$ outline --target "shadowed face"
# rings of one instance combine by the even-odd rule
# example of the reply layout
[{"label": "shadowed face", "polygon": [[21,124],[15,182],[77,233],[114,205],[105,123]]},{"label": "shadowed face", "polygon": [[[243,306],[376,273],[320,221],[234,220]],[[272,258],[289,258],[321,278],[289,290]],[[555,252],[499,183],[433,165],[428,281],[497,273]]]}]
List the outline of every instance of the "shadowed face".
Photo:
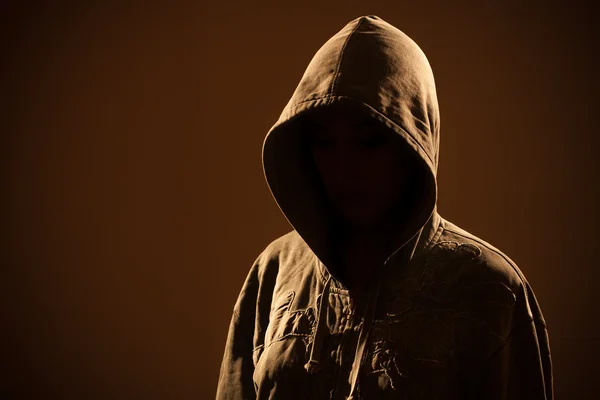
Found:
[{"label": "shadowed face", "polygon": [[401,146],[396,134],[365,117],[338,108],[315,116],[310,120],[309,131],[310,137],[309,141],[312,156],[329,198],[340,218],[349,225],[361,227],[372,226],[384,221],[406,194],[414,167],[414,157],[405,146]]}]

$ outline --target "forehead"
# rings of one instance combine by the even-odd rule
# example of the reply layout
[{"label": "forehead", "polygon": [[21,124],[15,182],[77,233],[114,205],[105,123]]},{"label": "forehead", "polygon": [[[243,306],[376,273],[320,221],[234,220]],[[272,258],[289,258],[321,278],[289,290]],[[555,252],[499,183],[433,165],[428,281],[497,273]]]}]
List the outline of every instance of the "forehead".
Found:
[{"label": "forehead", "polygon": [[330,107],[323,109],[315,110],[308,118],[309,128],[315,133],[326,132],[349,131],[359,132],[368,130],[371,131],[380,127],[378,123],[369,117],[361,113],[341,107]]}]

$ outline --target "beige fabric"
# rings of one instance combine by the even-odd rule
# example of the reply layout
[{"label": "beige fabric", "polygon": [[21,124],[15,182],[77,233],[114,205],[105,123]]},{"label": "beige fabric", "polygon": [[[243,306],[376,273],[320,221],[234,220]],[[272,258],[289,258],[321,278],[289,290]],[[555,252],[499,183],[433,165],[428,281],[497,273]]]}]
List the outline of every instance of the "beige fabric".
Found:
[{"label": "beige fabric", "polygon": [[[236,302],[224,353],[217,390],[217,399],[505,399],[553,399],[552,367],[546,322],[530,285],[517,265],[501,250],[441,217],[437,211],[437,174],[440,144],[440,116],[432,70],[421,48],[403,32],[377,16],[369,15],[351,20],[316,52],[285,108],[264,139],[263,156],[265,178],[280,209],[294,229],[269,244],[255,260]],[[365,299],[354,299],[331,267],[330,241],[334,225],[306,156],[304,141],[307,133],[303,121],[314,112],[326,112],[340,106],[364,115],[397,135],[416,155],[421,185],[413,194],[416,200],[406,224],[398,227],[398,233],[386,263],[377,267],[376,281]]]}]

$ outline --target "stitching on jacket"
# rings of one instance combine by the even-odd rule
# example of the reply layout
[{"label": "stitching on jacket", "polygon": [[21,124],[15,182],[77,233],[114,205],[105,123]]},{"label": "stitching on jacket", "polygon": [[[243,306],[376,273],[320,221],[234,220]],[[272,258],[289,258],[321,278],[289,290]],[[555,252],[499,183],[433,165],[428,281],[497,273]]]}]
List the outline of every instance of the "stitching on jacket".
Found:
[{"label": "stitching on jacket", "polygon": [[281,337],[279,337],[270,341],[269,344],[264,348],[267,348],[271,346],[272,344],[283,340],[289,337],[307,337],[311,335],[309,334],[289,333]]},{"label": "stitching on jacket", "polygon": [[[268,341],[270,342],[275,339],[276,332],[273,330],[281,325],[281,320],[285,317],[295,296],[295,290],[288,290],[283,293],[277,297],[273,299],[271,307],[269,314],[269,322],[265,331],[265,342]],[[273,313],[281,308],[281,317],[273,320]],[[274,324],[277,323],[277,326]]]},{"label": "stitching on jacket", "polygon": [[406,378],[406,372],[403,368],[401,372],[396,359],[398,353],[388,346],[388,341],[384,340],[379,340],[374,343],[375,347],[370,357],[373,370],[368,372],[371,374],[377,374],[381,373],[386,376],[392,389],[397,391],[400,386],[401,378]]},{"label": "stitching on jacket", "polygon": [[314,263],[316,264],[315,268],[317,269],[320,276],[322,280],[322,283],[325,283],[327,279],[326,273],[330,273],[327,270],[326,266],[319,260],[317,256],[313,253],[314,259]]},{"label": "stitching on jacket", "polygon": [[264,348],[264,344],[262,344],[258,346],[253,349],[252,352],[255,352],[259,350]]},{"label": "stitching on jacket", "polygon": [[[272,311],[278,310],[281,314],[278,318],[270,320],[265,335],[265,341],[269,341],[263,345],[265,349],[274,343],[289,337],[307,337],[311,335],[314,325],[314,311],[312,307],[308,307],[291,311],[291,307],[296,295],[295,290],[288,290],[274,301],[274,307]],[[305,329],[302,324],[308,324],[309,328],[306,333],[301,333]]]}]

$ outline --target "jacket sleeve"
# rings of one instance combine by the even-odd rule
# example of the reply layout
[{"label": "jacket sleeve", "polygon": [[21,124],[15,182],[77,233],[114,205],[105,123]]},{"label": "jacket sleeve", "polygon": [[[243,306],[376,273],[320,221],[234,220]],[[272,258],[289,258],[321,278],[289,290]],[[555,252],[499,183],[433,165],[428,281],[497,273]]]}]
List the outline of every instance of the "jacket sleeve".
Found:
[{"label": "jacket sleeve", "polygon": [[264,251],[255,261],[248,274],[235,304],[231,318],[217,385],[216,400],[252,400],[256,398],[253,376],[255,359],[253,355],[257,354],[262,349],[264,337],[264,327],[268,322],[268,312],[270,308],[270,300],[272,296],[272,289],[270,284],[277,272],[268,267],[274,263],[265,261]]},{"label": "jacket sleeve", "polygon": [[528,318],[519,319],[518,315],[507,339],[491,356],[488,361],[481,399],[508,400],[553,400],[553,374],[548,332],[547,327],[539,306],[531,288],[527,282],[523,285],[526,293],[525,300],[521,304],[517,303],[516,314],[527,314]]}]

